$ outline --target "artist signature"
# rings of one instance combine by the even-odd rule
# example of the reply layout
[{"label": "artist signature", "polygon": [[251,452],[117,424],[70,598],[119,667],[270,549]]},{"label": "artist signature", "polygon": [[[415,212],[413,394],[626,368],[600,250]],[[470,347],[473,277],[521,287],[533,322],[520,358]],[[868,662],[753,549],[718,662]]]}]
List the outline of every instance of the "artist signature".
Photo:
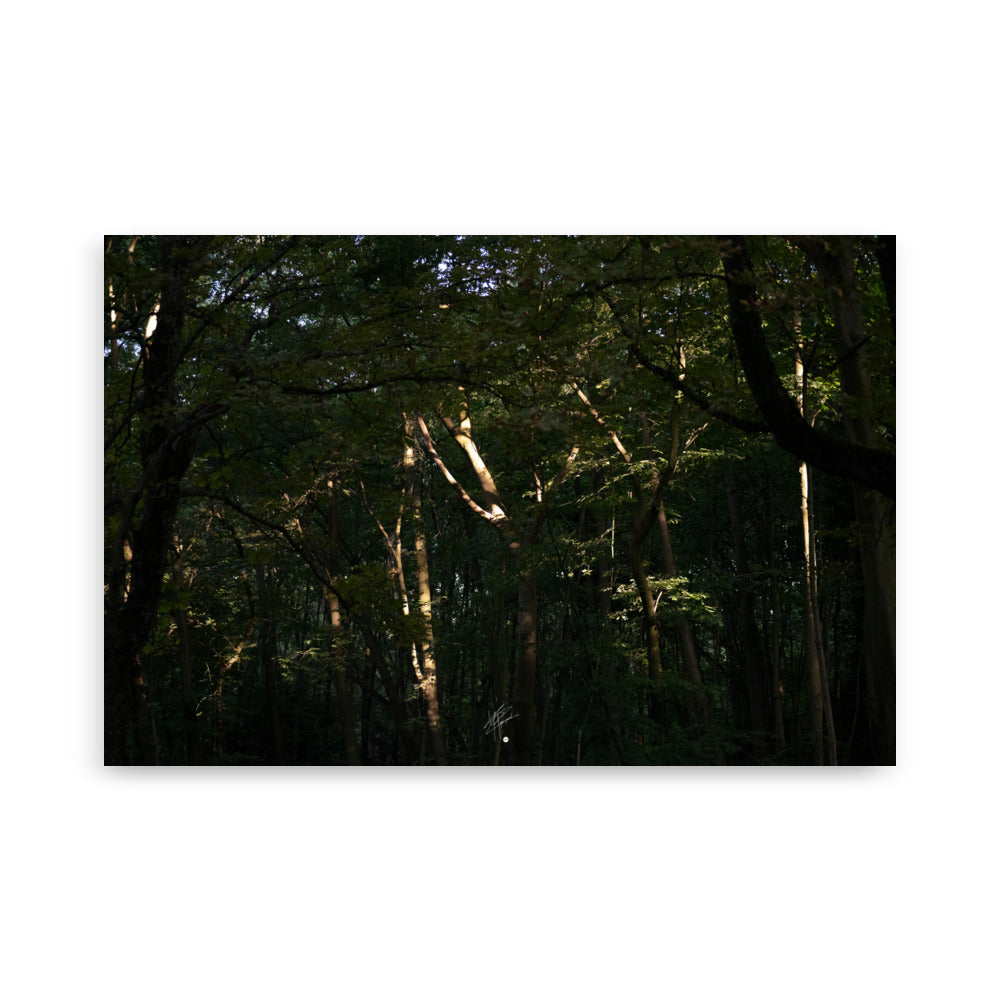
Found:
[{"label": "artist signature", "polygon": [[503,705],[491,715],[484,726],[484,732],[489,733],[494,733],[505,724],[513,719],[518,717],[509,706]]}]

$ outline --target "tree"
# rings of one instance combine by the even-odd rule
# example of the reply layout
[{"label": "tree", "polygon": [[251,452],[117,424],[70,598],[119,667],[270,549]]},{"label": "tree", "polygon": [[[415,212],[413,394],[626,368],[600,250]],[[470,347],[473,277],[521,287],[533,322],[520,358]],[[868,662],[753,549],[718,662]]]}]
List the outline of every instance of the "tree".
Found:
[{"label": "tree", "polygon": [[[106,490],[105,505],[117,513],[105,600],[105,754],[107,763],[126,763],[129,730],[133,733],[138,761],[152,763],[152,742],[140,654],[155,625],[172,532],[180,495],[180,482],[193,457],[201,427],[222,412],[225,405],[208,401],[184,410],[178,403],[177,371],[183,359],[186,293],[211,240],[203,238],[163,238],[154,249],[162,262],[153,286],[155,298],[141,334],[132,330],[137,349],[138,396],[127,419],[137,439],[139,464],[137,479],[127,496]],[[116,318],[112,320],[112,342],[116,344],[121,331]],[[113,447],[122,430],[114,428],[105,448]],[[119,363],[115,349],[111,364],[114,371]],[[124,564],[126,547],[130,555],[128,568]],[[137,311],[132,320],[142,319]]]},{"label": "tree", "polygon": [[[895,580],[894,492],[865,490],[865,482],[853,481],[852,486],[858,526],[858,536],[865,587],[864,637],[868,688],[869,716],[876,761],[887,764],[895,763]],[[852,447],[873,450],[878,439],[873,392],[869,373],[867,341],[860,290],[855,273],[855,250],[852,239],[841,237],[822,241],[808,241],[805,245],[828,291],[839,361],[840,379],[844,398],[843,417],[845,433]],[[890,314],[894,328],[894,258],[884,240],[879,243],[879,261],[888,294]]]},{"label": "tree", "polygon": [[894,267],[890,237],[140,237],[106,240],[105,427],[106,758],[108,763],[325,764],[891,763],[894,759]]},{"label": "tree", "polygon": [[[732,237],[728,248],[722,251],[733,336],[747,382],[760,411],[779,444],[802,460],[822,470],[875,490],[890,498],[895,497],[895,459],[892,453],[860,441],[841,439],[817,430],[808,424],[782,385],[766,344],[752,268],[743,237]],[[861,344],[846,341],[845,361]]]}]

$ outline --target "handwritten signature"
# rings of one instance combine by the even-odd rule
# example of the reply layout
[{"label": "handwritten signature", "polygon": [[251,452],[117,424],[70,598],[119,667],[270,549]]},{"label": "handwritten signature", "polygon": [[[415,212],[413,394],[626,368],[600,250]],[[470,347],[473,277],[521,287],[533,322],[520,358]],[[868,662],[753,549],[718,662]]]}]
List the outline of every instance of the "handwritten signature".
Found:
[{"label": "handwritten signature", "polygon": [[505,724],[513,719],[518,717],[509,706],[503,705],[491,715],[484,726],[484,732],[489,733],[494,733]]}]

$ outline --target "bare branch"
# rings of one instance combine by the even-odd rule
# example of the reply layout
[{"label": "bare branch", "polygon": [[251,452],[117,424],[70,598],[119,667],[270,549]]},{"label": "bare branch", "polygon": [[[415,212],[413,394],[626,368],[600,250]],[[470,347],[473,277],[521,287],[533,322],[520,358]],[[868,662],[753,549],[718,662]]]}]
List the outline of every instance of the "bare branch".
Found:
[{"label": "bare branch", "polygon": [[438,452],[422,415],[418,414],[417,421],[423,444],[444,476],[472,511],[487,521],[496,524],[507,517],[498,507],[496,515],[486,510],[476,503],[452,474]]},{"label": "bare branch", "polygon": [[476,474],[480,487],[488,502],[494,518],[506,516],[500,503],[499,494],[494,480],[471,435],[471,422],[465,409],[458,426],[453,421],[438,410],[437,414],[455,441],[465,452]]}]

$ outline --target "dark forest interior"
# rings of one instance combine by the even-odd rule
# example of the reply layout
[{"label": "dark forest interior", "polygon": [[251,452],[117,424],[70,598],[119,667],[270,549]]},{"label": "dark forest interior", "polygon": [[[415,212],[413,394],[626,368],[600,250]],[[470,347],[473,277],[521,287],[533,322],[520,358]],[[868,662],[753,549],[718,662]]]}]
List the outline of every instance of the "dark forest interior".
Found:
[{"label": "dark forest interior", "polygon": [[160,765],[894,765],[895,759],[895,237],[413,236],[110,236],[105,239],[104,394],[105,486],[105,764]]}]

